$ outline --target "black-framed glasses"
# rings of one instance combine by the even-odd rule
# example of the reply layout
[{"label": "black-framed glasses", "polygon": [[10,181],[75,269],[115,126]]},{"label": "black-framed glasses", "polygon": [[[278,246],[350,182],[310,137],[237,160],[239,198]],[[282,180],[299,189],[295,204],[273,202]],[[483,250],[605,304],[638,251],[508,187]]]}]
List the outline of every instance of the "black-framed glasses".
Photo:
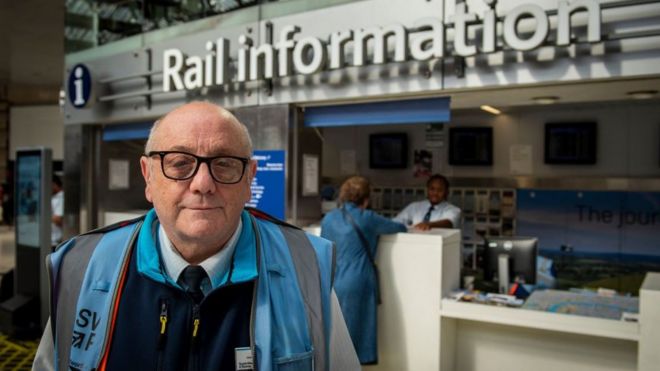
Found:
[{"label": "black-framed glasses", "polygon": [[199,169],[201,163],[206,163],[212,177],[216,182],[224,184],[234,184],[239,182],[242,178],[244,174],[246,166],[249,162],[248,158],[233,156],[222,156],[204,157],[185,152],[177,151],[150,151],[145,155],[149,157],[157,155],[161,158],[161,169],[165,177],[174,180],[186,180],[194,177]]}]

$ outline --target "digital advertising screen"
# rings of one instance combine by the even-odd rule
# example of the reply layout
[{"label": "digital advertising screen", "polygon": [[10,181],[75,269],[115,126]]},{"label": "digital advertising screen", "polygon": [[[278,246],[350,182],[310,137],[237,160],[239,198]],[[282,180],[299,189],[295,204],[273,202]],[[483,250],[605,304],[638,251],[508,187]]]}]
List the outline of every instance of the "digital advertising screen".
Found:
[{"label": "digital advertising screen", "polygon": [[21,153],[16,160],[16,173],[17,177],[16,182],[16,214],[17,244],[20,245],[38,248],[40,247],[40,219],[41,191],[40,186],[41,182],[42,158],[39,151],[27,153]]}]

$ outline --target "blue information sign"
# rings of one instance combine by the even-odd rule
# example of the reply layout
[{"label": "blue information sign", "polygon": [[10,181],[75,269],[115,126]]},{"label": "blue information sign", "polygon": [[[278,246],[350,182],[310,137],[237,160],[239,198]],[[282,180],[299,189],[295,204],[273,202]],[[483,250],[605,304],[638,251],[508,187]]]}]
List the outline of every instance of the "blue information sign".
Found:
[{"label": "blue information sign", "polygon": [[68,78],[68,95],[70,103],[77,108],[85,107],[89,101],[91,94],[91,89],[92,83],[90,71],[84,64],[77,64],[72,69]]},{"label": "blue information sign", "polygon": [[252,197],[246,206],[255,207],[273,216],[281,219],[285,218],[285,150],[255,150],[252,159],[257,161],[257,173],[251,184]]}]

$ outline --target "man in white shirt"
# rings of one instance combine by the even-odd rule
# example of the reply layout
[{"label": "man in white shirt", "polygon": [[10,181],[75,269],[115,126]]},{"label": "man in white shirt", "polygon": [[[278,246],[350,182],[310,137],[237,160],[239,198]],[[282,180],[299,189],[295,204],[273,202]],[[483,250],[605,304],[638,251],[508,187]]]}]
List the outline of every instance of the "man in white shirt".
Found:
[{"label": "man in white shirt", "polygon": [[51,209],[52,213],[51,222],[51,245],[54,247],[58,245],[62,240],[63,211],[64,194],[61,180],[58,175],[53,175],[52,180],[52,188]]},{"label": "man in white shirt", "polygon": [[394,219],[394,220],[419,230],[428,230],[432,228],[459,228],[460,222],[461,210],[455,206],[446,201],[449,190],[449,182],[445,177],[439,174],[435,174],[428,179],[427,184],[427,200],[414,202],[405,207]]}]

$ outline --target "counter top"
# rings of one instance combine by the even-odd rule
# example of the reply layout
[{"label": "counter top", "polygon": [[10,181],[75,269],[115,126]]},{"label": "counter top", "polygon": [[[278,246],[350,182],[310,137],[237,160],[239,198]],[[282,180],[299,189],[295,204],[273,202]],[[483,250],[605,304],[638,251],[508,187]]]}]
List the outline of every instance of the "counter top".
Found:
[{"label": "counter top", "polygon": [[500,307],[475,303],[458,302],[451,299],[442,299],[440,315],[444,317],[530,328],[584,335],[588,335],[622,340],[639,341],[639,323],[608,319],[539,311],[517,308]]}]

